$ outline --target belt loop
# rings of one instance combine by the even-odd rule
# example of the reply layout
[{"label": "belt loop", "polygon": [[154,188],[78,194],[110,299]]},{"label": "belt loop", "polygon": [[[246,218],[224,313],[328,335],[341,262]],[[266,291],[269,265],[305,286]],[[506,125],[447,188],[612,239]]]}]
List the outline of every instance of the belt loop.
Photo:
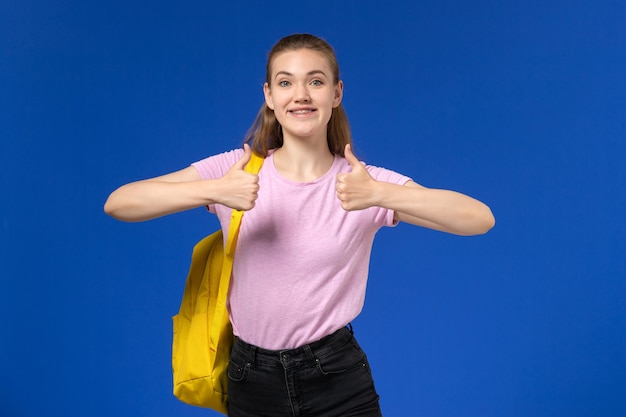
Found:
[{"label": "belt loop", "polygon": [[347,326],[347,327],[351,334],[354,334],[352,323],[348,323]]},{"label": "belt loop", "polygon": [[253,345],[250,345],[250,348],[248,356],[248,365],[249,365],[254,368],[256,364],[256,359],[257,347]]},{"label": "belt loop", "polygon": [[314,354],[309,344],[308,344],[303,347],[305,352],[309,359],[314,360],[316,359]]}]

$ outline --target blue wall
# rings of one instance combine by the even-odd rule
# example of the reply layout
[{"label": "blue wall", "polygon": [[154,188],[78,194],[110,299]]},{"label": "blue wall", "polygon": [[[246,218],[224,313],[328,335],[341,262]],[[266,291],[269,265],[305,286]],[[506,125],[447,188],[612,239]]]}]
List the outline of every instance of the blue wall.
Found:
[{"label": "blue wall", "polygon": [[[371,360],[385,416],[626,416],[626,293],[624,193],[626,149],[626,5],[618,1],[466,2],[451,0],[427,2],[361,1],[298,3],[181,1],[44,2],[8,0],[0,4],[0,294],[0,416],[205,416],[213,413],[187,406],[172,397],[170,364],[171,316],[177,312],[193,243],[217,227],[216,219],[201,209],[140,224],[120,223],[102,214],[106,195],[123,183],[176,170],[206,156],[237,147],[261,103],[266,52],[277,39],[292,32],[311,32],[327,38],[336,48],[345,84],[345,100],[359,156],[369,163],[394,169],[427,186],[460,190],[490,204],[498,225],[486,236],[463,238],[404,225],[381,231],[375,243],[366,306],[354,327]],[[410,352],[396,348],[409,342]]]}]

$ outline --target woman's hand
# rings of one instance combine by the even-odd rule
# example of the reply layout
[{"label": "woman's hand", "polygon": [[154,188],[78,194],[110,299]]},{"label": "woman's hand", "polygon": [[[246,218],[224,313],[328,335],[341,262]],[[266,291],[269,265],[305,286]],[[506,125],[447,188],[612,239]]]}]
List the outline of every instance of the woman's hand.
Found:
[{"label": "woman's hand", "polygon": [[248,144],[244,144],[244,154],[237,163],[235,163],[223,177],[219,181],[219,186],[222,191],[218,193],[218,202],[224,205],[237,210],[249,210],[253,208],[258,197],[259,185],[259,180],[258,175],[248,173],[244,169],[251,158],[252,152]]},{"label": "woman's hand", "polygon": [[347,173],[338,174],[336,178],[336,184],[337,198],[340,200],[342,208],[347,211],[361,210],[376,205],[376,188],[378,183],[368,172],[364,164],[360,162],[352,152],[350,145],[346,145],[345,150],[345,158],[351,166],[351,172]]}]

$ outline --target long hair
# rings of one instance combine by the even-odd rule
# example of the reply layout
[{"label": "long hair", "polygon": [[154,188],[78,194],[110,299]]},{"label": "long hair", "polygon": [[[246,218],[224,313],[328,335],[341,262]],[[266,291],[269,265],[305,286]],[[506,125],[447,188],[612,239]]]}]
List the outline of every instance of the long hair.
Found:
[{"label": "long hair", "polygon": [[[333,81],[336,86],[339,81],[339,68],[336,56],[332,46],[322,39],[310,34],[293,34],[281,39],[273,46],[268,55],[266,66],[266,83],[271,84],[271,67],[275,56],[283,52],[301,49],[308,49],[319,52],[327,59],[332,71]],[[283,134],[281,126],[277,120],[273,111],[264,101],[252,125],[246,135],[244,143],[250,143],[253,150],[261,156],[266,157],[269,150],[281,147],[283,143]],[[352,144],[352,140],[348,118],[341,102],[338,107],[332,109],[332,113],[327,128],[327,140],[329,149],[333,154],[337,154],[343,157],[346,144]]]}]

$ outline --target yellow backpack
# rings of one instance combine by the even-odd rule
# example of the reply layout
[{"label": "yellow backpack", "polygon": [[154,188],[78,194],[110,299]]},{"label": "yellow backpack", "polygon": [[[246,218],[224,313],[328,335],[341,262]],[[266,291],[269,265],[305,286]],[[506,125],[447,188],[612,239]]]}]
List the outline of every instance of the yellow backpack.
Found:
[{"label": "yellow backpack", "polygon": [[[227,296],[234,258],[236,243],[243,212],[233,209],[226,245],[224,249],[222,229],[217,231],[198,242],[193,249],[192,259],[179,311],[173,318],[172,366],[173,370],[174,395],[180,400],[191,405],[210,408],[227,415],[227,369],[234,338],[227,310]],[[246,171],[254,174],[258,173],[265,159],[253,153],[251,159],[245,167]]]}]

